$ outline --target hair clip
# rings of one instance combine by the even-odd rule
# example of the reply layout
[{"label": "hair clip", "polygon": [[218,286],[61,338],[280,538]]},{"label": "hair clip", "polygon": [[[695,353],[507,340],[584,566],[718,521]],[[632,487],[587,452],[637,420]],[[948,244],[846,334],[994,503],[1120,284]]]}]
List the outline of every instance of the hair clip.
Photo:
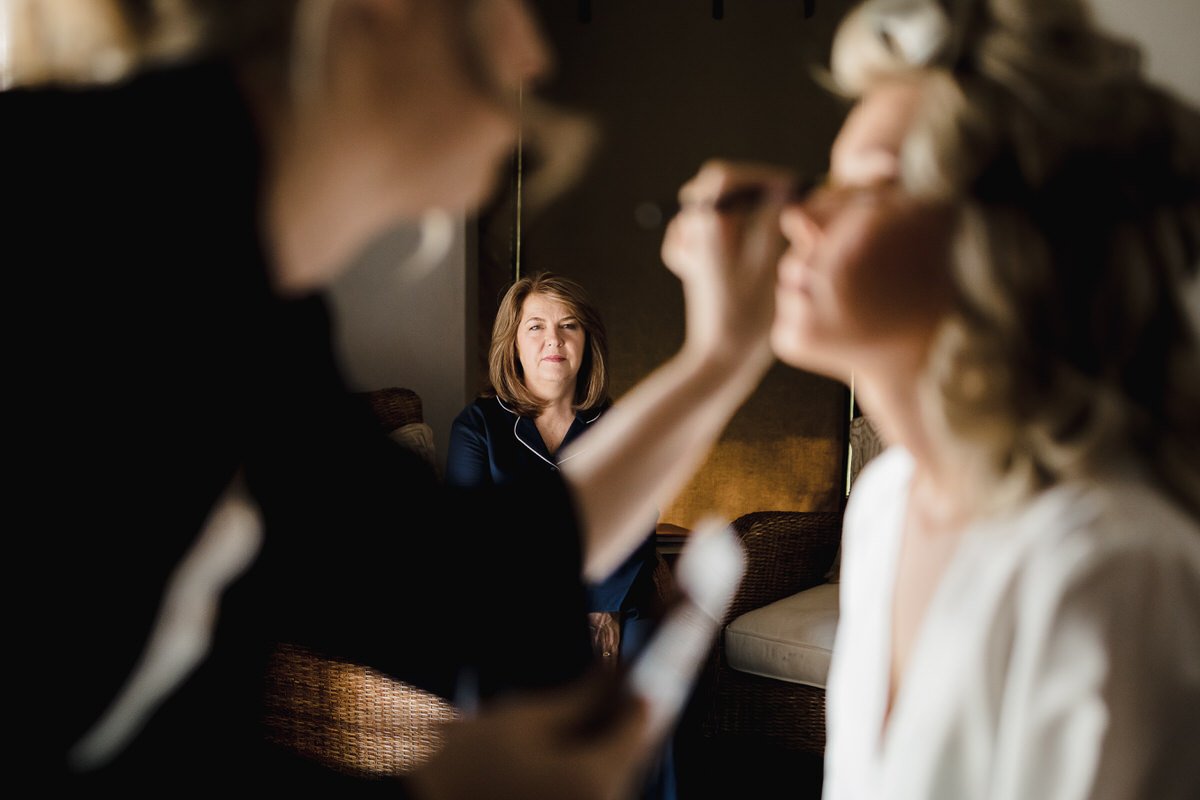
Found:
[{"label": "hair clip", "polygon": [[916,66],[928,64],[943,52],[951,36],[951,24],[945,8],[935,0],[875,0],[869,10],[872,30],[888,51],[908,64]]}]

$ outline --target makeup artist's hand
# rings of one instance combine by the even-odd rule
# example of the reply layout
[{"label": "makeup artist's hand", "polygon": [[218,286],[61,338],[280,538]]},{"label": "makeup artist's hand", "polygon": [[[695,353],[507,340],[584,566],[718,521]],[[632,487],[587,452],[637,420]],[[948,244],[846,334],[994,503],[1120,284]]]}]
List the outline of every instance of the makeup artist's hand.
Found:
[{"label": "makeup artist's hand", "polygon": [[[620,674],[613,670],[597,669],[584,678],[557,690],[501,700],[477,716],[448,724],[445,744],[432,759],[408,778],[414,795],[422,800],[472,800],[479,797],[494,800],[623,800],[630,797],[657,749],[657,743],[649,741],[648,710],[642,701],[617,691]],[[600,723],[584,725],[589,719],[603,719]],[[603,717],[593,717],[597,709],[605,710]]]},{"label": "makeup artist's hand", "polygon": [[785,246],[779,223],[780,213],[795,184],[795,174],[781,168],[760,164],[709,161],[679,190],[680,210],[667,227],[662,247],[663,261],[683,282],[687,313],[687,347],[728,355],[755,356],[770,360],[768,337],[773,317],[777,264]]}]

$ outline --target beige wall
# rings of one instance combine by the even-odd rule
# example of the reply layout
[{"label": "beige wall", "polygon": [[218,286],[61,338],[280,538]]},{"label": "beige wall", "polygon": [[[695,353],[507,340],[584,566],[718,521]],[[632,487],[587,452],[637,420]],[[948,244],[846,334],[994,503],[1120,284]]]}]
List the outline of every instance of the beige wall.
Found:
[{"label": "beige wall", "polygon": [[439,466],[444,464],[450,424],[467,400],[467,342],[474,340],[475,308],[470,302],[468,262],[464,245],[465,222],[457,219],[450,249],[440,264],[422,275],[414,275],[406,268],[420,238],[413,227],[402,227],[381,238],[363,253],[353,268],[336,283],[332,295],[338,342],[350,381],[361,390],[400,385],[421,395],[425,419],[433,429]]},{"label": "beige wall", "polygon": [[1200,0],[1090,0],[1098,21],[1110,29],[1138,41],[1145,50],[1147,71],[1150,76],[1172,88],[1195,104],[1200,105],[1200,19]]},{"label": "beige wall", "polygon": [[[1096,18],[1112,30],[1134,39],[1143,46],[1148,74],[1194,104],[1200,106],[1200,13],[1200,0],[1091,0]],[[1200,326],[1200,280],[1194,281],[1188,293],[1188,305]]]}]

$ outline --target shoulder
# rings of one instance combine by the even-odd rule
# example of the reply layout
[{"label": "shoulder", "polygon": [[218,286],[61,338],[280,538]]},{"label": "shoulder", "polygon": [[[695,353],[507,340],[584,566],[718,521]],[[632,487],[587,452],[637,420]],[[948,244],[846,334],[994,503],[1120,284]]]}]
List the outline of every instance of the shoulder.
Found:
[{"label": "shoulder", "polygon": [[913,458],[905,448],[898,446],[889,446],[864,466],[859,477],[855,483],[854,492],[864,491],[869,492],[878,491],[880,487],[889,486],[906,485],[913,469]]},{"label": "shoulder", "polygon": [[[990,540],[977,556],[996,566],[1001,594],[989,633],[1009,671],[1007,689],[1014,694],[1011,717],[1032,750],[1043,755],[1046,771],[1096,764],[1098,785],[1120,781],[1150,780],[1196,767],[1179,759],[1177,743],[1200,733],[1189,698],[1200,698],[1200,613],[1200,524],[1151,483],[1141,480],[1104,481],[1057,486],[1034,498],[1006,524],[985,530]],[[1124,756],[1116,761],[1097,760],[1097,753],[1112,748]],[[1179,796],[1152,791],[1136,791],[1137,796]],[[978,579],[965,591],[980,595]]]},{"label": "shoulder", "polygon": [[1158,488],[1140,476],[1128,475],[1069,484],[1048,489],[1017,512],[1012,521],[1010,534],[1026,540],[1029,553],[1025,563],[1030,585],[1060,586],[1064,592],[1080,587],[1105,586],[1118,593],[1187,585],[1200,593],[1200,522]]},{"label": "shoulder", "polygon": [[462,409],[453,422],[453,428],[476,432],[482,434],[500,429],[510,429],[518,416],[498,398],[493,396],[477,398]]},{"label": "shoulder", "polygon": [[913,467],[913,459],[906,449],[892,445],[865,465],[852,486],[846,508],[846,525],[848,530],[870,524],[872,520],[895,513],[904,507],[905,498]]},{"label": "shoulder", "polygon": [[851,488],[844,517],[840,552],[839,579],[845,586],[842,592],[843,605],[850,605],[858,595],[857,586],[868,592],[888,583],[886,575],[891,566],[890,558],[902,532],[901,521],[907,501],[907,489],[913,467],[913,459],[906,449],[892,445],[865,465]]}]

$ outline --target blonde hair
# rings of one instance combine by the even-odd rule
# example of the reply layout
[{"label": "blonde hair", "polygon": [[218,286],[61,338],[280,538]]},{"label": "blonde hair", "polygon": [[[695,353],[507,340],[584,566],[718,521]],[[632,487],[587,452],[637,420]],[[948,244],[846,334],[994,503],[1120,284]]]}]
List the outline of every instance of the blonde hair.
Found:
[{"label": "blonde hair", "polygon": [[950,203],[957,212],[951,252],[958,306],[939,331],[923,386],[947,441],[973,455],[997,503],[1013,502],[1048,484],[1101,471],[1112,455],[1134,453],[1191,512],[1200,514],[1200,357],[1197,311],[1187,306],[1200,258],[1200,113],[1143,78],[1137,48],[1098,30],[1078,0],[869,0],[849,15],[838,30],[831,60],[833,80],[846,95],[859,96],[883,80],[912,79],[922,85],[922,107],[901,151],[902,181],[913,194]]},{"label": "blonde hair", "polygon": [[589,410],[599,408],[608,402],[607,337],[601,317],[581,285],[569,279],[547,272],[518,279],[507,291],[502,300],[494,323],[489,355],[489,374],[492,393],[523,416],[536,417],[546,405],[526,387],[516,345],[524,303],[532,294],[548,297],[566,306],[579,322],[585,334],[586,344],[582,362],[576,378],[576,390],[573,405],[574,410]]},{"label": "blonde hair", "polygon": [[297,8],[308,0],[70,0],[11,0],[7,10],[10,33],[5,73],[8,85],[34,85],[48,83],[81,84],[114,82],[155,64],[191,59],[208,55],[285,55],[294,39],[292,27]]}]

